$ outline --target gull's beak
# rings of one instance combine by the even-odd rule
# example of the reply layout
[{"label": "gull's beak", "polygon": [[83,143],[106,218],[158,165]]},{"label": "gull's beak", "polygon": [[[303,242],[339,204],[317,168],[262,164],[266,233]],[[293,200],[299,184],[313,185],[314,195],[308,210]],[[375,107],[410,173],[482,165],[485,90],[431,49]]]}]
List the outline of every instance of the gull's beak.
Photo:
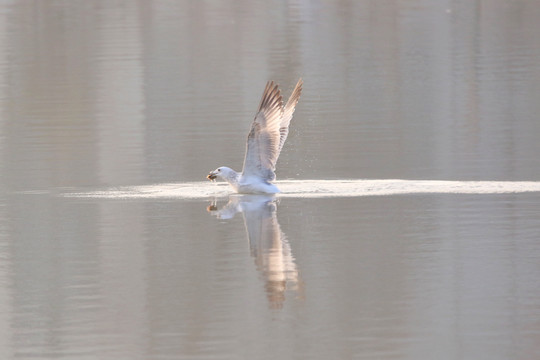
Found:
[{"label": "gull's beak", "polygon": [[212,181],[216,179],[217,175],[215,171],[211,171],[207,176],[207,180],[208,179]]}]

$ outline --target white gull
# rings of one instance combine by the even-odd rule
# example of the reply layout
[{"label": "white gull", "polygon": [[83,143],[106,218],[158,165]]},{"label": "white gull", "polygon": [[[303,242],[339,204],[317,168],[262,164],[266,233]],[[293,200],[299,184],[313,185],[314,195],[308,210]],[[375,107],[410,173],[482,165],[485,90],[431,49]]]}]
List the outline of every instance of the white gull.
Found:
[{"label": "white gull", "polygon": [[211,180],[220,178],[228,182],[237,193],[268,194],[278,193],[279,189],[272,183],[275,179],[275,169],[276,163],[289,131],[289,125],[301,94],[303,82],[300,78],[287,103],[283,105],[282,96],[277,84],[272,81],[268,82],[262,96],[260,104],[248,135],[243,171],[239,173],[228,167],[222,166],[209,173],[207,178]]}]

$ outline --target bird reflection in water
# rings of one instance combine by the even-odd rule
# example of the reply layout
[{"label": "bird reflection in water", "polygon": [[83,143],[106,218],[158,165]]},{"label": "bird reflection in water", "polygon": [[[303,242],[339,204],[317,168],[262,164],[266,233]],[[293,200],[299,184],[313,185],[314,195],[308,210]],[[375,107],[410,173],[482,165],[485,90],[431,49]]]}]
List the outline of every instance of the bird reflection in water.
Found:
[{"label": "bird reflection in water", "polygon": [[294,260],[289,242],[280,228],[277,218],[277,206],[275,197],[271,195],[231,195],[227,204],[218,210],[215,200],[207,207],[208,211],[220,219],[231,219],[240,211],[243,215],[244,221],[248,237],[251,254],[254,258],[256,266],[264,281],[270,308],[282,308],[287,290],[293,291],[298,295],[301,291],[301,284],[297,267]]}]

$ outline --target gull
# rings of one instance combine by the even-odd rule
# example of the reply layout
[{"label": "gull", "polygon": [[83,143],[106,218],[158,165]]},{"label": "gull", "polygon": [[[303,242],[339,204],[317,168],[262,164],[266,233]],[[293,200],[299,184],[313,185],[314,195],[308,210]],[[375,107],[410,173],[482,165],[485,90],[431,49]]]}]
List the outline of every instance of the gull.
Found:
[{"label": "gull", "polygon": [[272,194],[280,192],[277,186],[272,183],[276,179],[275,172],[276,163],[289,132],[289,125],[301,94],[303,82],[300,78],[287,102],[284,106],[282,96],[277,84],[270,80],[266,85],[257,112],[248,135],[243,170],[239,173],[228,167],[222,166],[206,175],[209,180],[220,178],[228,182],[237,193],[256,194]]}]

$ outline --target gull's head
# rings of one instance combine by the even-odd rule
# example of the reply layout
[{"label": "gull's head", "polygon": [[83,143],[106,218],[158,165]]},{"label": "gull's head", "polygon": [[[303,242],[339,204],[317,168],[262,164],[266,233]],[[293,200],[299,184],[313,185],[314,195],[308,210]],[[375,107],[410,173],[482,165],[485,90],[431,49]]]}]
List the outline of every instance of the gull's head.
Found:
[{"label": "gull's head", "polygon": [[220,167],[215,170],[210,172],[207,176],[208,179],[210,180],[214,180],[218,177],[225,178],[229,177],[229,176],[233,170],[227,167]]}]

